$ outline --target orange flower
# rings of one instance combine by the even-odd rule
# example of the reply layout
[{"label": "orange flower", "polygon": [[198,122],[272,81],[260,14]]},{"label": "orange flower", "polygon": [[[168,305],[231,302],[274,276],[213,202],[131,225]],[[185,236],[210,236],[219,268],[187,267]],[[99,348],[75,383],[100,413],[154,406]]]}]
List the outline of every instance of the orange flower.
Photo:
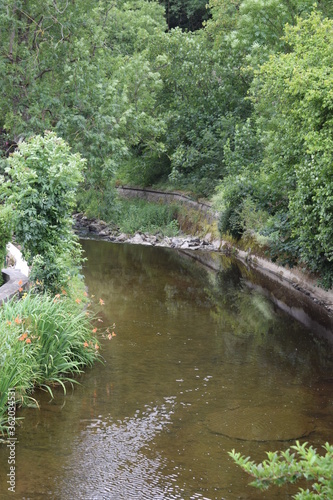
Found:
[{"label": "orange flower", "polygon": [[8,326],[11,326],[11,321],[7,320],[6,323]]},{"label": "orange flower", "polygon": [[29,338],[27,338],[26,341],[27,344],[30,344],[31,343],[31,339]]},{"label": "orange flower", "polygon": [[25,340],[28,336],[28,333],[26,332],[24,333],[20,336],[18,340],[21,341]]},{"label": "orange flower", "polygon": [[89,345],[87,341],[85,341],[83,345],[85,346],[83,347],[88,347]]},{"label": "orange flower", "polygon": [[62,290],[62,294],[65,295],[67,295],[67,292],[64,290]]},{"label": "orange flower", "polygon": [[88,297],[88,293],[86,291],[82,294],[86,297]]},{"label": "orange flower", "polygon": [[22,322],[22,320],[17,316],[14,321],[15,321],[16,324],[21,324]]},{"label": "orange flower", "polygon": [[112,332],[112,337],[115,337],[116,336],[115,332]]},{"label": "orange flower", "polygon": [[99,348],[99,346],[96,342],[95,347],[95,349],[98,350]]},{"label": "orange flower", "polygon": [[23,290],[23,288],[21,286],[19,289],[19,292],[22,292]]},{"label": "orange flower", "polygon": [[55,295],[55,298],[60,298],[60,294],[59,293]]},{"label": "orange flower", "polygon": [[77,298],[76,297],[75,301],[78,305],[81,301],[81,299]]},{"label": "orange flower", "polygon": [[99,300],[100,305],[104,305],[105,303],[101,297]]},{"label": "orange flower", "polygon": [[94,333],[98,332],[97,331],[97,328],[95,328],[91,331]]},{"label": "orange flower", "polygon": [[20,279],[18,282],[18,286],[19,284],[21,286],[23,283],[22,279],[21,281]]}]

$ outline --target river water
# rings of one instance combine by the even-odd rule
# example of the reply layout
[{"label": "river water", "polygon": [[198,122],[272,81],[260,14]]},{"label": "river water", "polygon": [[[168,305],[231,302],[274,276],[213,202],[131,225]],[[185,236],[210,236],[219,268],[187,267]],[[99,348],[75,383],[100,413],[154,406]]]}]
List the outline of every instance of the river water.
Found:
[{"label": "river water", "polygon": [[[8,450],[3,444],[0,448],[0,498],[81,500],[100,499],[129,500],[154,499],[289,499],[296,490],[289,486],[261,492],[248,485],[249,479],[229,458],[228,451],[234,448],[258,461],[264,459],[266,450],[284,450],[299,439],[319,447],[326,441],[333,442],[332,348],[321,332],[330,330],[311,319],[310,328],[292,318],[233,261],[220,256],[219,271],[212,271],[188,257],[169,249],[114,244],[87,240],[82,242],[87,258],[84,271],[90,294],[94,295],[100,322],[95,323],[101,331],[109,326],[116,336],[102,339],[103,363],[97,363],[79,379],[80,384],[64,396],[60,389],[52,402],[46,393],[36,393],[41,408],[19,410],[17,416],[25,418],[18,425],[16,451],[16,494],[7,491]],[[99,297],[106,303],[102,308],[97,305]]]}]

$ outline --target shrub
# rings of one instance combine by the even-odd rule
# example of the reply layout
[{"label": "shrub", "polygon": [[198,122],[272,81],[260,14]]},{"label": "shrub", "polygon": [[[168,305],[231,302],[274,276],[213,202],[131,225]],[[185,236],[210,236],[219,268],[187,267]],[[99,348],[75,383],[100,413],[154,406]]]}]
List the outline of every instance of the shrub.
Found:
[{"label": "shrub", "polygon": [[235,238],[239,239],[243,233],[244,229],[241,213],[243,208],[244,201],[253,194],[253,187],[251,178],[247,175],[238,175],[234,177],[227,177],[219,188],[217,195],[215,195],[214,202],[215,207],[220,211],[219,230],[222,235],[228,232]]},{"label": "shrub", "polygon": [[9,178],[6,184],[9,193],[8,202],[14,207],[14,229],[17,240],[22,246],[23,256],[32,267],[32,277],[38,276],[41,289],[55,293],[65,286],[69,276],[78,272],[81,262],[81,250],[77,239],[72,230],[72,222],[71,213],[75,205],[75,192],[79,183],[83,179],[82,172],[84,161],[79,154],[71,154],[68,144],[51,132],[46,132],[44,136],[36,136],[20,144],[15,152],[8,159],[9,166],[6,170]]},{"label": "shrub", "polygon": [[116,220],[120,212],[120,202],[118,201],[116,189],[112,185],[103,190],[90,188],[91,189],[83,190],[78,193],[77,200],[78,210],[83,212],[90,218],[96,217],[105,221],[111,221]]},{"label": "shrub", "polygon": [[[237,464],[246,472],[254,478],[254,481],[250,484],[262,490],[268,489],[270,485],[274,484],[279,486],[289,483],[294,483],[302,478],[312,482],[312,491],[301,489],[293,498],[299,500],[307,500],[314,499],[329,500],[333,498],[333,446],[326,443],[323,447],[326,451],[325,455],[320,456],[314,448],[306,443],[302,445],[297,441],[296,444],[284,452],[267,452],[268,459],[257,465],[248,457],[246,458],[233,450],[229,454]],[[296,453],[290,451],[295,449]]]}]

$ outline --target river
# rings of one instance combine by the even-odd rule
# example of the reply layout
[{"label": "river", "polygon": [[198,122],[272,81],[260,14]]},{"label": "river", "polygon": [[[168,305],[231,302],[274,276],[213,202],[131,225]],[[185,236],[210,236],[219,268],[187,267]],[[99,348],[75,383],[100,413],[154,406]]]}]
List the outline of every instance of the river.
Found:
[{"label": "river", "polygon": [[[299,439],[319,447],[326,441],[333,442],[332,347],[321,333],[326,328],[313,319],[309,327],[291,317],[232,260],[221,256],[220,269],[216,272],[173,250],[85,240],[81,241],[87,257],[84,272],[89,294],[93,295],[100,321],[96,323],[102,333],[108,326],[117,336],[102,338],[103,363],[97,363],[79,378],[80,385],[68,389],[66,397],[58,389],[52,402],[47,393],[36,392],[41,408],[19,410],[16,451],[16,494],[7,491],[8,449],[3,444],[0,448],[0,498],[79,500],[102,499],[122,500],[161,499],[280,499],[289,499],[296,489],[290,486],[261,492],[248,485],[250,479],[229,459],[228,452],[234,448],[258,461],[264,459],[266,450],[284,450]],[[99,306],[100,297],[106,305]]]}]

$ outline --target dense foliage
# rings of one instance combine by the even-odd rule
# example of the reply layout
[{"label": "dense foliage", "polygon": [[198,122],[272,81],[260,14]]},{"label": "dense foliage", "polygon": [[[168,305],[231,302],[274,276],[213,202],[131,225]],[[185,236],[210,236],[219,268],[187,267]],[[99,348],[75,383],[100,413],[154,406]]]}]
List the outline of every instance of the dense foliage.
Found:
[{"label": "dense foliage", "polygon": [[4,186],[8,196],[6,201],[13,206],[15,235],[18,241],[22,246],[22,252],[29,265],[32,265],[31,278],[39,280],[40,287],[56,293],[67,287],[68,280],[73,273],[77,275],[81,262],[81,253],[77,238],[72,231],[72,222],[71,213],[75,205],[75,191],[82,178],[82,170],[84,162],[78,154],[71,154],[68,144],[53,133],[47,131],[44,136],[35,136],[26,142],[22,142],[8,161],[9,167],[5,170],[9,178]]},{"label": "dense foliage", "polygon": [[333,285],[332,180],[332,84],[333,4],[328,0],[279,0],[210,0],[207,7],[203,0],[125,0],[92,2],[85,0],[78,2],[29,0],[12,2],[5,0],[0,5],[0,82],[2,90],[0,97],[0,146],[6,156],[23,139],[50,130],[67,141],[73,154],[80,153],[86,160],[84,187],[80,194],[80,202],[96,208],[96,216],[101,202],[110,220],[117,215],[115,185],[120,182],[144,186],[157,184],[190,191],[196,196],[211,197],[217,186],[216,205],[221,212],[221,233],[229,232],[234,238],[252,237],[259,246],[263,242],[271,257],[284,263],[302,265],[318,275],[325,288]]}]

